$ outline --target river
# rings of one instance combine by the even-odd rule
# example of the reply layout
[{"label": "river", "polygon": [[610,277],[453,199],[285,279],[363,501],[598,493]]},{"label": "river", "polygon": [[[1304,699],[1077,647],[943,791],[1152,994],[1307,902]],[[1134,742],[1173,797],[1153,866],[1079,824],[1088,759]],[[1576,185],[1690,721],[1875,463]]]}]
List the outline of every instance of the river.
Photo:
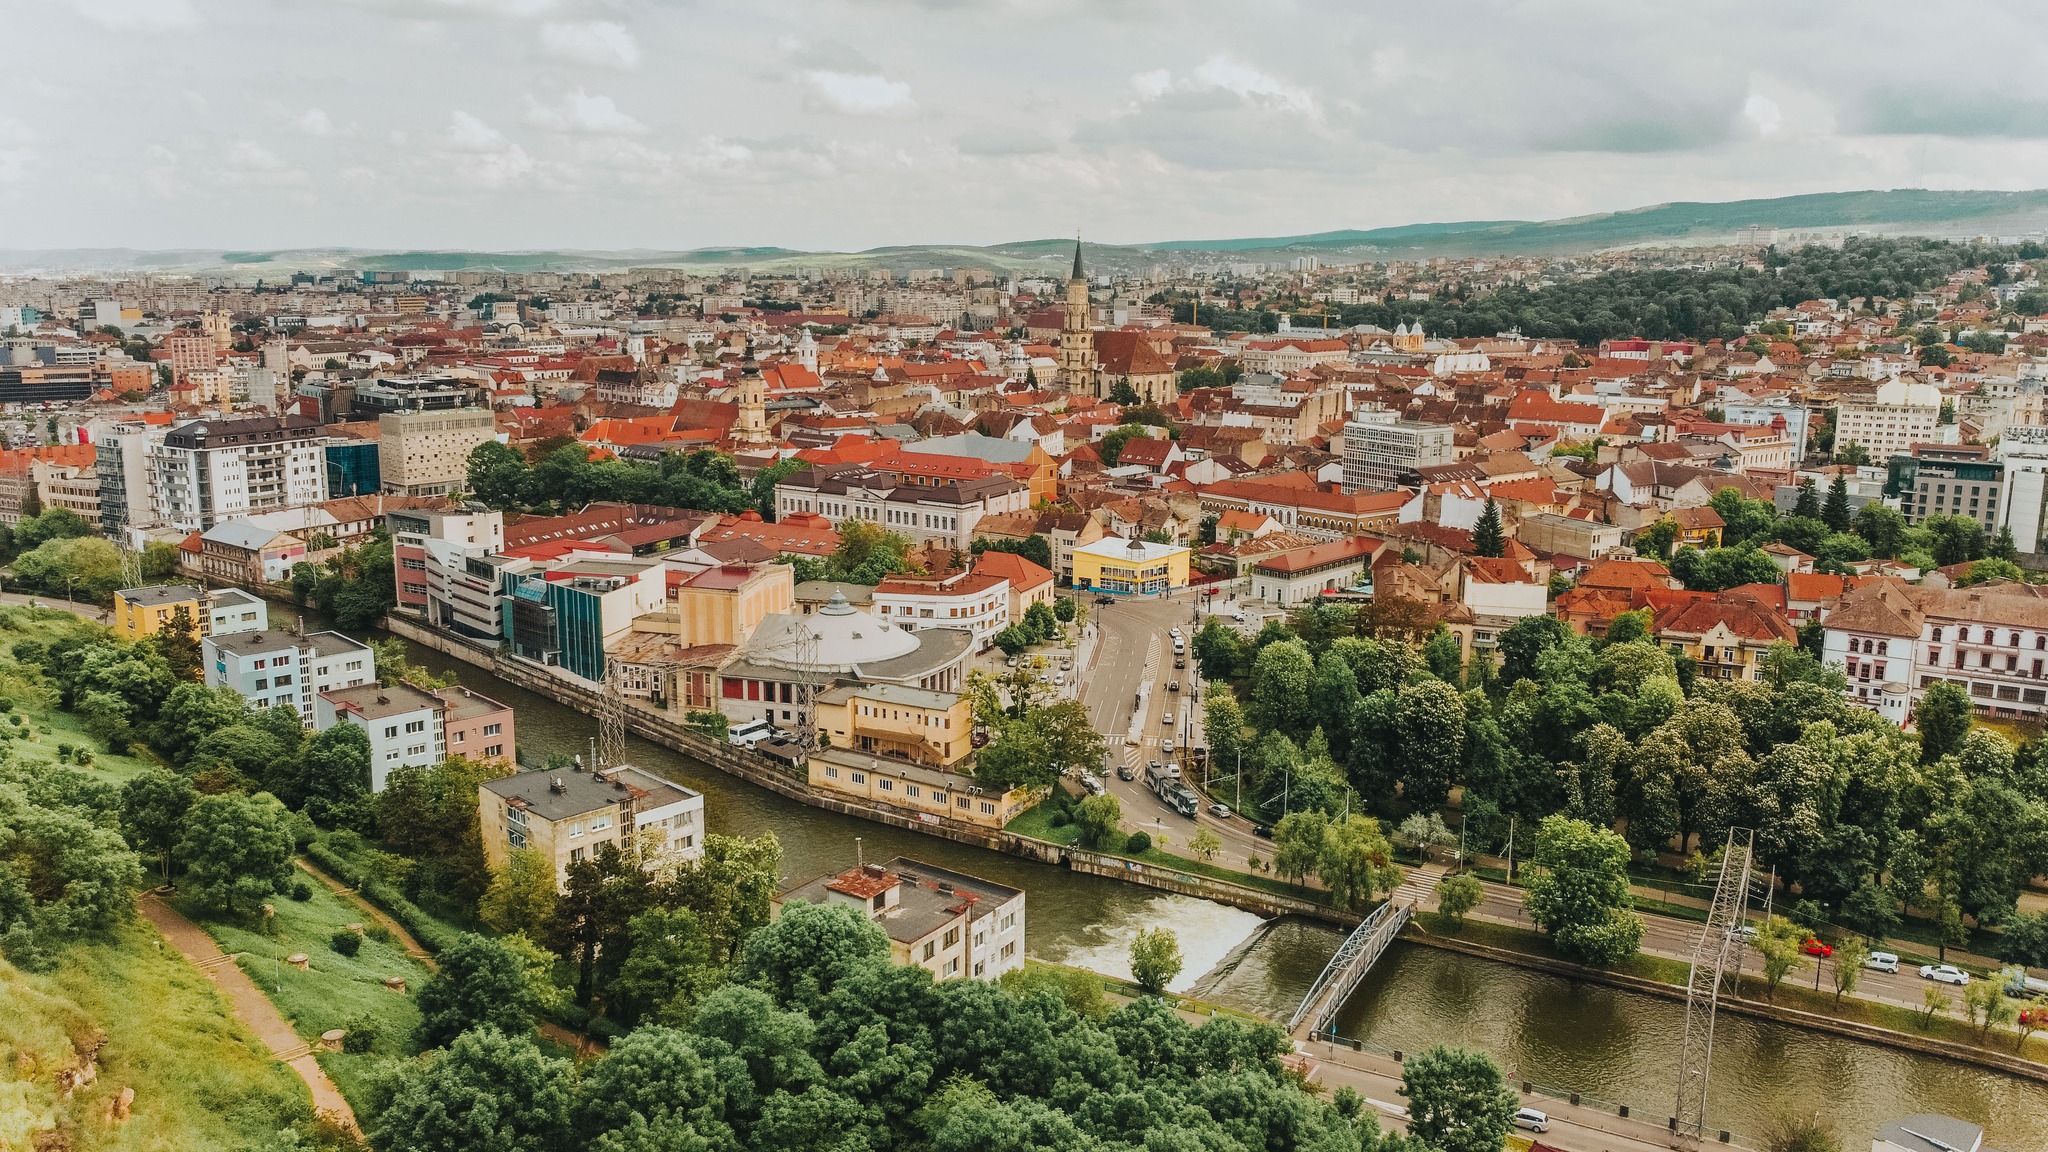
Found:
[{"label": "river", "polygon": [[[1128,945],[1139,928],[1162,925],[1176,932],[1186,964],[1173,989],[1284,1022],[1342,938],[1334,928],[1290,917],[1264,924],[1251,913],[1041,864],[800,805],[636,737],[628,737],[631,759],[704,793],[710,829],[745,836],[773,830],[783,846],[784,880],[794,884],[853,863],[856,837],[868,861],[904,854],[1027,890],[1027,955],[1128,978]],[[1662,1117],[1670,1113],[1684,1012],[1678,1003],[1398,942],[1339,1014],[1339,1034],[1412,1052],[1442,1041],[1485,1048],[1522,1080],[1629,1105],[1639,1116]],[[1716,1031],[1710,1122],[1753,1138],[1779,1109],[1833,1112],[1847,1147],[1860,1147],[1883,1123],[1918,1111],[1946,1112],[1987,1126],[1987,1140],[2008,1152],[2048,1149],[2048,1086],[1944,1061],[1724,1013]],[[438,653],[411,644],[413,660],[435,669],[457,669],[464,683],[515,708],[519,744],[529,757],[587,751],[595,720]]]}]

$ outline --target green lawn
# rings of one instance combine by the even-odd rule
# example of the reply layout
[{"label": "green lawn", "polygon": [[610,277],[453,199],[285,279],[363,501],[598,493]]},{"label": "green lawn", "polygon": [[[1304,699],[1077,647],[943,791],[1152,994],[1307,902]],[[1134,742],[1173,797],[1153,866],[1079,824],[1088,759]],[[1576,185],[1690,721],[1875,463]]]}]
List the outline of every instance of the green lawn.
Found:
[{"label": "green lawn", "polygon": [[[1180,871],[1284,896],[1325,904],[1329,902],[1328,892],[1295,884],[1266,875],[1241,872],[1168,852],[1156,846],[1134,856],[1120,845],[1095,851],[1142,862],[1160,868]],[[1014,834],[1072,847],[1079,836],[1079,827],[1071,822],[1057,827],[1051,823],[1050,803],[1041,803],[1021,814],[1005,828]]]},{"label": "green lawn", "polygon": [[[311,1104],[303,1082],[280,1063],[235,1019],[209,981],[169,948],[139,919],[116,928],[107,941],[68,949],[51,974],[25,974],[0,961],[0,1148],[29,1148],[23,1118],[35,1114],[65,1123],[73,1152],[152,1152],[175,1149],[266,1150],[285,1145],[284,1129],[311,1118]],[[67,1102],[54,1102],[51,1077],[55,1070],[75,1065],[77,1045],[101,1038],[99,1080]],[[128,1124],[110,1129],[100,1122],[105,1103],[126,1087],[136,1091]]]},{"label": "green lawn", "polygon": [[[365,1076],[381,1055],[409,1054],[419,1015],[412,998],[430,972],[395,944],[365,937],[357,956],[350,958],[333,951],[330,942],[335,930],[352,923],[371,924],[366,914],[308,876],[313,898],[301,903],[283,895],[274,899],[276,934],[258,931],[252,921],[213,914],[181,900],[178,908],[213,936],[225,952],[240,954],[237,962],[266,992],[304,1040],[315,1041],[328,1029],[346,1027],[351,1018],[364,1015],[374,1020],[380,1033],[371,1054],[321,1053],[320,1060],[352,1106],[362,1107]],[[393,975],[405,978],[409,992],[403,996],[384,987],[381,981]],[[301,971],[282,961],[296,952],[308,955],[310,968]]]},{"label": "green lawn", "polygon": [[[8,654],[14,645],[27,639],[46,644],[75,635],[105,635],[106,629],[56,609],[0,608],[0,701],[7,702],[7,711],[0,713],[0,731],[7,733],[0,746],[25,763],[51,763],[59,761],[60,748],[66,743],[96,754],[88,770],[113,783],[121,783],[143,771],[150,763],[127,755],[125,749],[110,749],[89,733],[75,716],[57,709],[54,691],[42,681],[38,671],[21,667]],[[13,724],[15,714],[23,719],[20,725]]]}]

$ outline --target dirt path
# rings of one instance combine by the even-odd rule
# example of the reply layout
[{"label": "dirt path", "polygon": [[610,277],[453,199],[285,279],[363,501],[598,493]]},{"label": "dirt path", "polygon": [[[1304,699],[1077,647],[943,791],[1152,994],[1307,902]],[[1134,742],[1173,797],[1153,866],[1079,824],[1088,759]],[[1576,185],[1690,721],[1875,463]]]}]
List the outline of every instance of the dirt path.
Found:
[{"label": "dirt path", "polygon": [[[407,954],[431,970],[438,970],[433,957],[401,923],[352,889],[303,858],[295,861],[298,867],[356,906],[375,922],[390,931]],[[540,1025],[540,1033],[555,1043],[573,1051],[578,1059],[603,1053],[607,1047],[602,1041],[572,1031],[554,1023],[543,1021]]]},{"label": "dirt path", "polygon": [[154,893],[144,893],[138,902],[138,911],[191,963],[222,991],[236,1017],[245,1023],[279,1060],[285,1063],[308,1084],[315,1108],[344,1124],[352,1131],[360,1131],[351,1107],[315,1059],[308,1043],[303,1041],[275,1005],[207,933],[160,900]]}]

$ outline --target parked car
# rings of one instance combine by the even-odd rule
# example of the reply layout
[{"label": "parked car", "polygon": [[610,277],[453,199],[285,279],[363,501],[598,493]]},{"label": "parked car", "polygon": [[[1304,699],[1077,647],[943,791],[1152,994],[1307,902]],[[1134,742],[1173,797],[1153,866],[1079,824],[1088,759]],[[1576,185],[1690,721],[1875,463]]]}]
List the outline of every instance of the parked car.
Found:
[{"label": "parked car", "polygon": [[1917,972],[1921,978],[1941,983],[1959,986],[1967,986],[1971,978],[1967,973],[1952,965],[1944,964],[1921,965]]},{"label": "parked car", "polygon": [[1874,970],[1891,973],[1897,973],[1899,965],[1899,959],[1897,955],[1889,952],[1875,951],[1867,955],[1864,961],[1864,967]]},{"label": "parked car", "polygon": [[1523,1107],[1514,1112],[1513,1121],[1515,1127],[1534,1132],[1547,1133],[1549,1120],[1548,1115],[1534,1108]]},{"label": "parked car", "polygon": [[1210,804],[1207,810],[1210,815],[1220,820],[1228,820],[1231,816],[1231,809],[1225,804],[1219,802]]},{"label": "parked car", "polygon": [[1235,623],[1240,624],[1245,623],[1246,617],[1242,610],[1238,610],[1233,612],[1232,616]]},{"label": "parked car", "polygon": [[1754,942],[1758,936],[1758,930],[1756,926],[1745,922],[1735,930],[1735,934],[1750,942]]},{"label": "parked car", "polygon": [[2008,995],[2017,998],[2032,1000],[2048,998],[2048,982],[2026,974],[2021,970],[2010,977],[2006,982],[2005,989]]},{"label": "parked car", "polygon": [[1175,639],[1179,639],[1182,634],[1178,626],[1174,625],[1169,628],[1169,636]]},{"label": "parked car", "polygon": [[1832,946],[1816,938],[1809,937],[1802,945],[1802,950],[1806,955],[1824,958],[1832,957]]},{"label": "parked car", "polygon": [[1065,681],[1065,671],[1059,671],[1054,674],[1053,682],[1055,686],[1063,686]]},{"label": "parked car", "polygon": [[1091,774],[1084,774],[1079,778],[1083,788],[1091,795],[1100,795],[1107,789],[1102,780]]},{"label": "parked car", "polygon": [[1137,771],[1128,764],[1120,764],[1116,769],[1116,774],[1120,780],[1129,781],[1135,780]]}]

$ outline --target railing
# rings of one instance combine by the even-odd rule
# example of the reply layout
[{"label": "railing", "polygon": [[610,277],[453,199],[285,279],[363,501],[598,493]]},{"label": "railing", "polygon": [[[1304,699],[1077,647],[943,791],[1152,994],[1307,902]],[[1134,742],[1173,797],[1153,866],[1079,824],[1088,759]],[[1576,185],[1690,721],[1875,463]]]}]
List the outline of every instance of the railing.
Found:
[{"label": "railing", "polygon": [[1346,939],[1318,977],[1289,1021],[1288,1031],[1294,1034],[1313,1011],[1312,1033],[1324,1031],[1365,975],[1408,921],[1412,910],[1410,904],[1389,902],[1383,904],[1364,920]]}]

